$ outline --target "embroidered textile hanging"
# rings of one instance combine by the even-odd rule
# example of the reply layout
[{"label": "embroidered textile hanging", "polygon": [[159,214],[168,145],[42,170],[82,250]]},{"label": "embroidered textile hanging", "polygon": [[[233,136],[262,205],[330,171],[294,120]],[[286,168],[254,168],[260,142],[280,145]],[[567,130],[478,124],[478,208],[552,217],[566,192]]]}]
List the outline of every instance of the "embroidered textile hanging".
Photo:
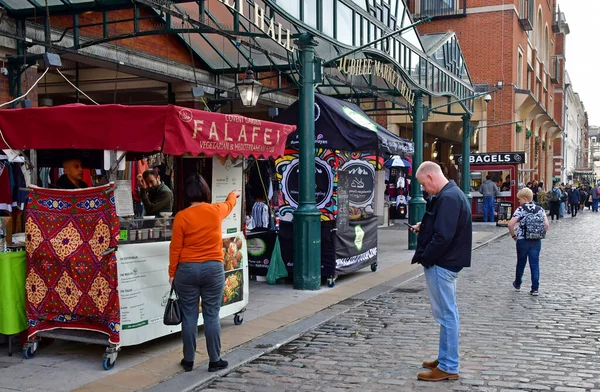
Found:
[{"label": "embroidered textile hanging", "polygon": [[62,190],[33,188],[28,197],[26,213],[26,234],[27,272],[26,281],[28,332],[30,338],[41,331],[59,328],[91,330],[107,334],[111,343],[119,344],[120,340],[120,310],[118,292],[118,272],[115,252],[103,255],[106,250],[117,246],[120,227],[114,204],[114,186],[107,185],[83,190]]}]

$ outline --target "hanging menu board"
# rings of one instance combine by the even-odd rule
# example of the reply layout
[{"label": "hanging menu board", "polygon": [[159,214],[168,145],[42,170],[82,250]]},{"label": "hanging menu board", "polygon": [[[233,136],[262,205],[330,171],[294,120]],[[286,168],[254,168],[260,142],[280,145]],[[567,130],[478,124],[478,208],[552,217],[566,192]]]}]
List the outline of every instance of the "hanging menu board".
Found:
[{"label": "hanging menu board", "polygon": [[[212,186],[212,203],[224,202],[231,191],[236,190],[241,190],[243,181],[243,159],[225,158],[214,156],[213,161]],[[242,202],[238,199],[236,205],[231,213],[224,220],[222,224],[222,231],[223,235],[234,233],[241,231],[242,213]]]},{"label": "hanging menu board", "polygon": [[127,180],[116,180],[115,183],[115,189],[114,193],[116,212],[117,216],[121,217],[126,216],[133,216],[134,212],[131,182]]},{"label": "hanging menu board", "polygon": [[339,232],[345,232],[349,227],[349,217],[350,213],[349,208],[349,196],[350,182],[349,184],[350,177],[347,172],[341,170],[336,174],[338,175],[337,190],[337,196],[338,198],[337,203],[338,209],[336,219],[336,226]]}]

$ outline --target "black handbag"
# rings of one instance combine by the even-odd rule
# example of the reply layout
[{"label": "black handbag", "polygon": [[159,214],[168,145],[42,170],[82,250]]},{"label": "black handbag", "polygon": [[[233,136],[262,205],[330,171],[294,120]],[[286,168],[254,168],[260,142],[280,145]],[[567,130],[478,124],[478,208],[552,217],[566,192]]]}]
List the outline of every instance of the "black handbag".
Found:
[{"label": "black handbag", "polygon": [[[182,322],[181,315],[181,311],[180,307],[179,300],[175,291],[174,284],[173,282],[170,292],[166,306],[163,319],[163,323],[166,325],[178,325]],[[172,295],[175,294],[175,296]]]}]

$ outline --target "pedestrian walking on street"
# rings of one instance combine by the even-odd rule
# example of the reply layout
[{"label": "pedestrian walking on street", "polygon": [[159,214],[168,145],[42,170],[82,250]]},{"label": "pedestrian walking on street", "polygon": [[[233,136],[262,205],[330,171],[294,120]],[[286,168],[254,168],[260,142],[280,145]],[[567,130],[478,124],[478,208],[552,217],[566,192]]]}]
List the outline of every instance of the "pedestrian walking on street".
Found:
[{"label": "pedestrian walking on street", "polygon": [[557,182],[549,193],[550,213],[551,219],[553,222],[556,215],[557,222],[560,218],[560,208],[562,193]]},{"label": "pedestrian walking on street", "polygon": [[222,233],[222,222],[232,211],[241,192],[237,190],[230,192],[225,202],[212,204],[210,188],[204,179],[196,173],[186,181],[185,188],[186,195],[191,206],[181,211],[176,215],[173,225],[170,249],[169,279],[171,284],[175,281],[175,286],[182,312],[182,336],[184,357],[180,362],[185,371],[192,371],[195,358],[199,311],[199,301],[202,300],[202,311],[207,351],[209,355],[209,371],[212,372],[227,368],[228,362],[221,359],[221,331],[219,315],[225,281]]},{"label": "pedestrian walking on street", "polygon": [[580,198],[580,193],[578,188],[574,186],[573,185],[571,193],[569,195],[569,203],[572,217],[576,217],[579,208]]},{"label": "pedestrian walking on street", "polygon": [[581,185],[579,191],[580,195],[579,210],[583,211],[585,209],[587,198],[588,200],[588,193],[586,189],[585,185]]},{"label": "pedestrian walking on street", "polygon": [[[524,188],[517,193],[517,197],[520,204],[508,224],[508,228],[512,237],[516,242],[517,258],[516,275],[513,285],[514,289],[520,292],[525,267],[528,261],[530,266],[532,284],[530,294],[534,296],[539,296],[539,278],[540,274],[539,263],[539,257],[541,249],[541,241],[549,227],[548,219],[543,208],[537,205],[533,201],[533,193],[529,188]],[[518,222],[518,228],[514,230]]]},{"label": "pedestrian walking on street", "polygon": [[417,223],[411,230],[418,234],[417,247],[412,262],[423,265],[426,282],[434,319],[440,324],[440,332],[438,356],[436,360],[423,362],[423,366],[431,370],[417,374],[419,380],[430,381],[455,380],[459,378],[459,316],[456,300],[456,280],[462,268],[471,266],[472,220],[469,204],[464,194],[454,181],[448,181],[437,163],[426,161],[421,164],[416,173],[417,180],[432,197],[428,203],[422,222]]},{"label": "pedestrian walking on street", "polygon": [[600,185],[596,183],[596,186],[591,189],[592,205],[592,211],[594,212],[598,212],[599,203],[600,201]]},{"label": "pedestrian walking on street", "polygon": [[494,222],[495,220],[494,214],[495,210],[495,196],[497,196],[499,191],[497,185],[491,180],[491,176],[487,175],[485,180],[480,187],[480,192],[483,197],[483,214],[484,222]]}]

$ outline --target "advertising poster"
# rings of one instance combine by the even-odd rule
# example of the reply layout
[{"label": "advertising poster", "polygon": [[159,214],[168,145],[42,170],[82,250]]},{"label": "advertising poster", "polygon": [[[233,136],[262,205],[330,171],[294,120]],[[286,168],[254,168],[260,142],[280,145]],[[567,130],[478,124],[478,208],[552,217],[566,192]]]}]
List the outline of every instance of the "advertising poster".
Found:
[{"label": "advertising poster", "polygon": [[[135,345],[180,331],[182,326],[167,326],[163,324],[163,317],[170,290],[168,275],[169,242],[158,242],[156,243],[132,244],[119,246],[117,253],[119,281],[119,293],[121,309],[121,345],[126,346]],[[225,283],[220,317],[222,318],[236,313],[243,309],[247,303],[249,294],[246,243],[242,232],[223,237],[223,242],[225,269]],[[200,313],[198,325],[203,325],[203,319]]]},{"label": "advertising poster", "polygon": [[[214,156],[213,161],[212,186],[211,188],[212,194],[212,202],[217,203],[224,202],[231,191],[243,189],[243,159],[229,158],[225,158]],[[233,210],[224,220],[222,226],[222,231],[223,235],[235,233],[241,231],[242,213],[242,202],[238,200]]]}]

